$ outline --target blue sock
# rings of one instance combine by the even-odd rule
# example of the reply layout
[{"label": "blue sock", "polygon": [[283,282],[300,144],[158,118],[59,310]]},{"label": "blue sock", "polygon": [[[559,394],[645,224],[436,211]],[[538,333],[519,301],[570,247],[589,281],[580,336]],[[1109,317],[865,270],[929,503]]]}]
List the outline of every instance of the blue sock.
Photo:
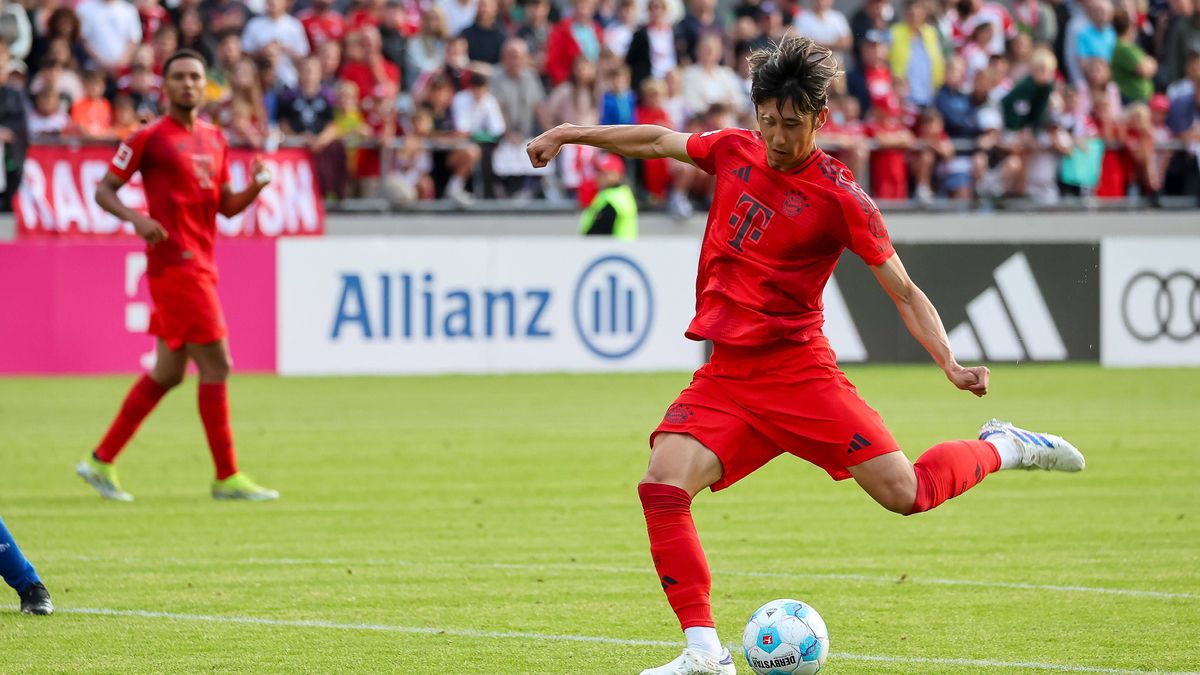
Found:
[{"label": "blue sock", "polygon": [[0,519],[0,574],[6,583],[15,589],[19,594],[32,584],[41,582],[31,563],[26,559],[1,518]]}]

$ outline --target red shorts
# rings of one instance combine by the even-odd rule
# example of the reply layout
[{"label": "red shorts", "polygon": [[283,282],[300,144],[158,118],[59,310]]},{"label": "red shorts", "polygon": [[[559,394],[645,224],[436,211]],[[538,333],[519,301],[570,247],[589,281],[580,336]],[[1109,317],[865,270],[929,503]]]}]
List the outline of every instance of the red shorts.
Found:
[{"label": "red shorts", "polygon": [[822,467],[835,481],[852,477],[846,468],[900,449],[878,413],[867,404],[837,366],[834,353],[823,335],[805,342],[761,347],[717,346],[710,361],[696,372],[691,385],[680,394],[650,438],[651,446],[659,432],[685,433],[693,436],[717,455],[723,466],[723,476],[710,488],[715,491],[728,487],[785,452]]},{"label": "red shorts", "polygon": [[153,303],[148,332],[162,339],[172,351],[180,350],[185,343],[206,344],[218,341],[227,336],[227,330],[216,287],[216,280],[213,274],[184,267],[168,267],[162,274],[149,277],[149,288]]}]

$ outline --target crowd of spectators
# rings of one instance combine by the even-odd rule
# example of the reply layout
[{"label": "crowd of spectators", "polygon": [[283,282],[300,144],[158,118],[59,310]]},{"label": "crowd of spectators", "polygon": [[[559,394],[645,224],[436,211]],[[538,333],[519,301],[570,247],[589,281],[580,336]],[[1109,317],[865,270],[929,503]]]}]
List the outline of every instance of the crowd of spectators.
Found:
[{"label": "crowd of spectators", "polygon": [[[1200,7],[1192,0],[1019,0],[1007,6],[988,0],[854,0],[846,13],[826,0],[666,0],[388,0],[0,0],[0,138],[11,177],[29,139],[119,140],[162,111],[161,64],[176,48],[193,48],[209,61],[205,117],[222,126],[233,144],[270,150],[282,144],[308,147],[314,155],[321,189],[328,198],[386,197],[397,205],[441,197],[464,205],[478,197],[591,199],[597,158],[586,148],[568,147],[550,170],[532,170],[522,151],[527,138],[555,125],[654,123],[685,131],[754,125],[745,56],[792,31],[833,49],[846,73],[833,94],[821,144],[847,164],[879,200],[971,200],[1020,195],[1050,205],[1066,193],[1102,197],[1200,195]],[[712,178],[682,163],[651,160],[633,166],[639,195],[684,216],[711,191]]]}]

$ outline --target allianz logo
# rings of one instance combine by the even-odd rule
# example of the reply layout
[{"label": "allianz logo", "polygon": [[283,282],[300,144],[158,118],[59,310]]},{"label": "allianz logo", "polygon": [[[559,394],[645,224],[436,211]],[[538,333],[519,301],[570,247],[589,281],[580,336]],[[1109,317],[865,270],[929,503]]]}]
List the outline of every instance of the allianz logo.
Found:
[{"label": "allianz logo", "polygon": [[572,285],[552,282],[525,286],[469,284],[443,278],[445,270],[377,272],[345,271],[338,274],[336,300],[327,337],[336,343],[348,339],[378,342],[527,340],[549,341],[572,329],[557,324],[568,318],[554,309],[565,295],[571,306],[570,318],[575,335],[586,349],[602,359],[622,359],[635,353],[650,333],[654,317],[654,291],[647,275],[632,258],[622,255],[605,255],[586,263]]}]

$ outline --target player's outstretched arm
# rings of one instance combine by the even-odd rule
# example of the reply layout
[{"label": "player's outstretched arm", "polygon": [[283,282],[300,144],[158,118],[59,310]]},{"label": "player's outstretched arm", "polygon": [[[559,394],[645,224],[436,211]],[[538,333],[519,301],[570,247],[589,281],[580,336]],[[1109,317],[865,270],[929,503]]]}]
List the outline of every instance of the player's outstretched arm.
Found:
[{"label": "player's outstretched arm", "polygon": [[527,151],[533,166],[539,168],[546,166],[558,153],[563,145],[572,144],[588,145],[635,159],[672,158],[694,165],[687,151],[687,142],[690,135],[654,125],[627,125],[581,126],[562,124],[541,134],[527,144]]},{"label": "player's outstretched arm", "polygon": [[240,192],[235,192],[229,183],[222,185],[219,209],[220,214],[226,217],[232,217],[240,213],[256,200],[263,188],[270,183],[271,176],[261,158],[257,157],[252,162],[250,184]]},{"label": "player's outstretched arm", "polygon": [[95,195],[95,202],[106,211],[120,219],[132,224],[137,235],[142,238],[150,245],[155,244],[168,238],[168,234],[165,228],[155,220],[126,206],[120,199],[117,193],[126,181],[110,171],[106,174],[97,187]]},{"label": "player's outstretched arm", "polygon": [[880,265],[871,268],[878,281],[895,303],[908,330],[925,348],[955,386],[981,397],[987,393],[990,370],[983,366],[963,367],[955,360],[944,325],[936,309],[926,295],[912,281],[898,256],[894,254]]}]

